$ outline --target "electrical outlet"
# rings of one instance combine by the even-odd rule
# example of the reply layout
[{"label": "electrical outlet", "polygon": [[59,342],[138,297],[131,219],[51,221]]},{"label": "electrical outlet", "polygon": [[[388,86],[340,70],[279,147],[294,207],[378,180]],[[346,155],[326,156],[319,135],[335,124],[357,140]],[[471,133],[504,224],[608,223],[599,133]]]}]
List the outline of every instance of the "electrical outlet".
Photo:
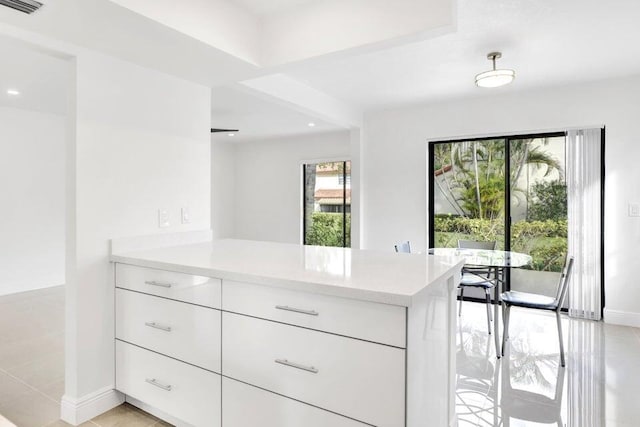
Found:
[{"label": "electrical outlet", "polygon": [[631,217],[640,217],[640,206],[639,204],[631,203],[628,206],[628,215]]},{"label": "electrical outlet", "polygon": [[167,210],[163,209],[158,209],[158,227],[161,228],[167,228],[170,226],[169,215]]},{"label": "electrical outlet", "polygon": [[184,207],[182,207],[181,210],[181,220],[182,224],[190,224],[191,222],[191,217],[188,208]]}]

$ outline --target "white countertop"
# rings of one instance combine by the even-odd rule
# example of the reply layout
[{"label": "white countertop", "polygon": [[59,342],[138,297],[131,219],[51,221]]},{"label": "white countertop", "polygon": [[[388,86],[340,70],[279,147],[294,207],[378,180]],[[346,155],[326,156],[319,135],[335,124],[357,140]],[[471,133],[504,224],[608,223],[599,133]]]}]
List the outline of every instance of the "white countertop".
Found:
[{"label": "white countertop", "polygon": [[227,239],[185,245],[130,251],[113,251],[110,261],[230,280],[244,281],[329,295],[410,307],[414,297],[431,284],[449,276],[455,271],[462,268],[465,259],[458,257],[443,257],[420,254],[400,254],[388,252],[298,245],[279,243]]}]

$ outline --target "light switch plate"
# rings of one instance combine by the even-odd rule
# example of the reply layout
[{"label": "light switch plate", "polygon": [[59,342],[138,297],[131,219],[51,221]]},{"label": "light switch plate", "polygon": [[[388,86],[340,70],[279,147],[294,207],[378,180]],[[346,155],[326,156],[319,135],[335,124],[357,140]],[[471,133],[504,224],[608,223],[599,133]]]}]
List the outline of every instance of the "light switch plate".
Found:
[{"label": "light switch plate", "polygon": [[181,210],[181,220],[182,224],[190,224],[191,222],[190,212],[189,212],[188,208],[184,207],[182,207]]},{"label": "light switch plate", "polygon": [[640,217],[640,204],[630,203],[628,207],[628,213],[630,217]]},{"label": "light switch plate", "polygon": [[170,226],[169,215],[167,210],[163,209],[159,209],[158,212],[158,227],[161,228],[166,228]]}]

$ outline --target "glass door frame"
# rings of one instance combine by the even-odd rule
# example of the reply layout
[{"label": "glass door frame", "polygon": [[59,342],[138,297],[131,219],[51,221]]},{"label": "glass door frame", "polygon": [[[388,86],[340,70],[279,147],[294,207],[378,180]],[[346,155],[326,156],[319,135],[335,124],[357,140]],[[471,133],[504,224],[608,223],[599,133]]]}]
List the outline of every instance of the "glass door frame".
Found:
[{"label": "glass door frame", "polygon": [[[499,140],[505,140],[504,156],[505,160],[505,177],[511,177],[511,169],[510,152],[511,142],[515,140],[528,139],[535,139],[559,137],[567,137],[567,131],[560,132],[553,132],[526,134],[519,134],[499,136],[453,139],[449,140],[429,141],[428,146],[428,215],[428,244],[429,248],[435,247],[435,180],[433,175],[435,164],[435,146],[441,144],[446,144],[478,141]],[[509,179],[505,179],[504,200],[504,251],[511,251],[511,198],[512,194],[511,187],[511,183]],[[510,270],[506,268],[504,282],[503,291],[507,291],[511,289],[510,274]],[[602,169],[602,180],[604,188],[604,169]],[[602,221],[604,221],[604,215],[602,215]]]}]

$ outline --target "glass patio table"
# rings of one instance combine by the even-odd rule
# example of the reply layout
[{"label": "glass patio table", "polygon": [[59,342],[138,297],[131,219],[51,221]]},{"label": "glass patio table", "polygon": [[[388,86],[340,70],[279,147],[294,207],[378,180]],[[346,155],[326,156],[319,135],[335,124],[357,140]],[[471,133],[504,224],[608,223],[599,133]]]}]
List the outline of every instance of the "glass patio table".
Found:
[{"label": "glass patio table", "polygon": [[494,337],[497,357],[500,358],[501,353],[500,348],[499,327],[499,299],[502,292],[503,274],[508,268],[519,268],[530,264],[532,260],[531,256],[527,254],[510,251],[479,249],[455,248],[429,248],[428,253],[432,255],[449,257],[454,256],[465,258],[465,265],[472,267],[482,267],[494,270],[495,290],[494,321]]}]

